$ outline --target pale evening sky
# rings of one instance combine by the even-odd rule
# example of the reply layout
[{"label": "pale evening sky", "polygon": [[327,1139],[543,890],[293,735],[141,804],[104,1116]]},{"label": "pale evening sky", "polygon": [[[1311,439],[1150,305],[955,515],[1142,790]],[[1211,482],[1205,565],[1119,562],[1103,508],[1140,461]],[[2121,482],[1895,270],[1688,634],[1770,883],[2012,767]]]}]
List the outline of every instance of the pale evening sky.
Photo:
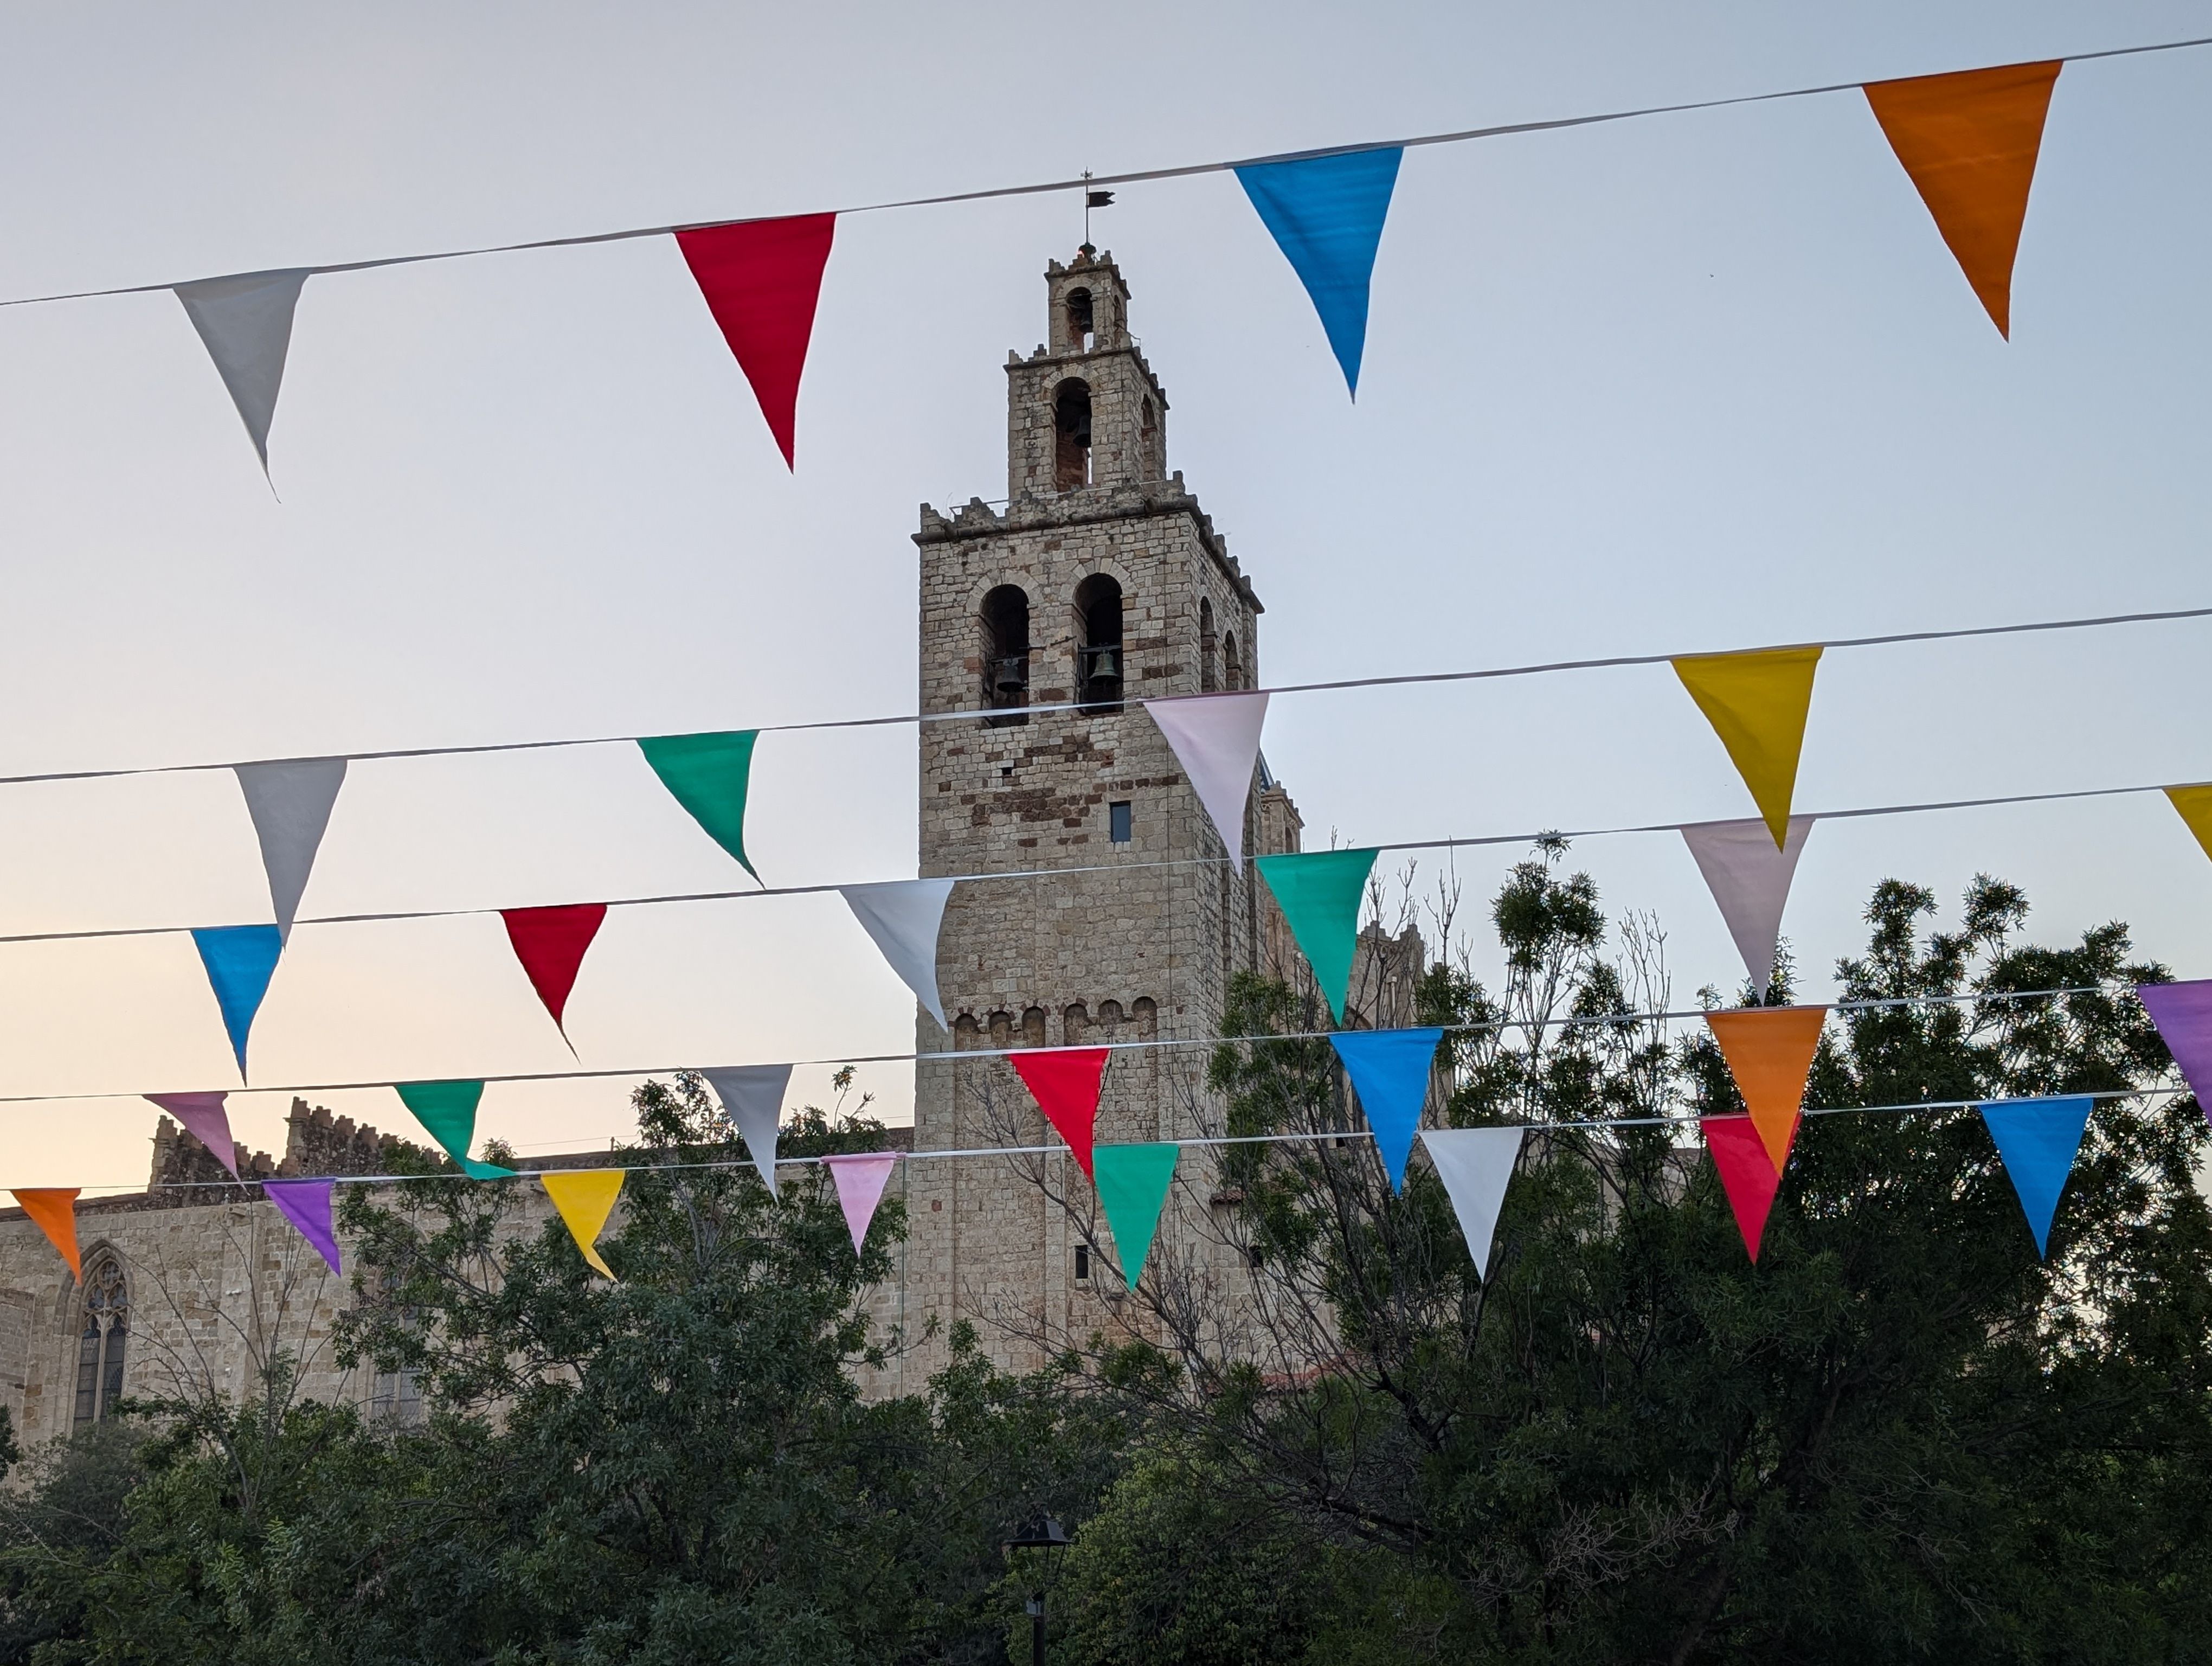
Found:
[{"label": "pale evening sky", "polygon": [[[1170,453],[1256,581],[1267,683],[2208,605],[2211,49],[2072,64],[2059,80],[2015,275],[2011,343],[1991,329],[1855,93],[1409,152],[1380,253],[1359,404],[1350,404],[1310,307],[1229,175],[1129,187],[1095,225],[1133,284],[1133,325],[1170,395]],[[1079,240],[1078,199],[1052,196],[848,217],[827,271],[791,476],[667,240],[441,262],[310,281],[270,446],[276,501],[180,307],[165,293],[0,309],[0,551],[8,580],[0,774],[720,727],[910,710],[915,685],[914,510],[1004,493],[1004,356],[1042,337],[1042,267]],[[2009,61],[2212,33],[2207,4],[1869,4],[584,6],[15,7],[0,68],[0,298],[888,198]],[[1658,668],[1278,701],[1266,747],[1321,843],[1747,815],[1742,787],[1670,674]],[[1821,672],[1798,787],[1800,808],[2212,778],[2202,623],[1832,655]],[[338,804],[306,912],[555,903],[739,882],[627,747],[357,765]],[[568,1027],[588,1067],[729,1063],[902,1050],[912,1005],[832,896],[617,911],[582,971]],[[228,1048],[187,937],[0,946],[0,1094],[113,1092],[118,1098],[0,1107],[12,1135],[0,1184],[142,1184],[154,1111],[131,1094],[232,1084]],[[2181,975],[2212,976],[2212,868],[2159,798],[1826,824],[1809,844],[1785,927],[1817,999],[1875,880],[1894,873],[1956,895],[1978,868],[2025,884],[2046,939],[2118,916]],[[560,1070],[569,1062],[490,916],[299,930],[255,1028],[254,1077],[272,1084]],[[269,905],[245,808],[224,773],[0,788],[0,933],[265,920]],[[750,842],[771,885],[903,877],[915,855],[910,728],[764,739]],[[1657,909],[1681,999],[1741,970],[1679,839],[1645,836],[1580,844],[1611,905]],[[593,1146],[628,1128],[624,1083],[492,1087],[479,1128],[532,1151]],[[249,1144],[278,1143],[284,1096],[240,1095],[233,1113]],[[392,1094],[325,1095],[337,1110],[409,1132]],[[1486,850],[1457,863],[1477,905],[1516,852]],[[902,1115],[903,1070],[861,1074]]]}]

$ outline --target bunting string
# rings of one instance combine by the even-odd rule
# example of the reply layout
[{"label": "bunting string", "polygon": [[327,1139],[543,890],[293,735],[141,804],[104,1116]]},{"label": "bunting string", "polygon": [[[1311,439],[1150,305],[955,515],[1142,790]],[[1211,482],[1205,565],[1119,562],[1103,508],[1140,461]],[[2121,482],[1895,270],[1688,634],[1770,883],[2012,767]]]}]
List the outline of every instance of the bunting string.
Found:
[{"label": "bunting string", "polygon": [[[1795,819],[1808,822],[1856,819],[2196,790],[2173,784],[2133,784],[2123,786],[1892,804],[1834,810],[1796,812]],[[1583,829],[1546,829],[1506,834],[1442,836],[1388,842],[1356,848],[1358,854],[1462,849],[1530,844],[1541,838],[1577,840],[1670,833],[1725,824],[1707,821],[1626,824]],[[1051,868],[983,871],[945,876],[925,883],[951,885],[1048,879],[1105,873],[1122,873],[1230,865],[1224,855],[1089,864]],[[606,899],[601,903],[545,906],[617,909],[843,893],[879,882],[824,882],[800,885],[656,893]],[[510,915],[530,910],[490,906],[297,915],[295,926],[329,926]],[[0,945],[184,934],[210,930],[259,929],[154,925],[0,934]],[[1334,856],[1337,851],[1292,853]]]},{"label": "bunting string", "polygon": [[[1738,648],[1690,650],[1517,664],[1502,666],[1318,680],[1241,691],[1148,696],[1146,707],[1193,707],[1257,694],[1273,696],[1501,679],[1574,672],[1668,666],[1687,660],[1850,649],[2211,618],[2212,605],[2011,623],[1902,632]],[[230,762],[199,762],[0,775],[0,787],[100,780],[143,775],[248,769],[269,765],[374,762],[644,744],[660,736],[602,735],[355,751],[336,757],[293,757]],[[1004,718],[1005,708],[978,708],[764,724],[741,733],[758,735]],[[1095,711],[1095,702],[1067,702],[1026,705],[1019,709],[1027,715]],[[2031,800],[2002,797],[1905,808],[1944,808]],[[1674,828],[1652,826],[1599,831],[1661,831]],[[1827,815],[1889,813],[1876,810]]]},{"label": "bunting string", "polygon": [[[1160,1037],[1102,1042],[1071,1049],[980,1048],[816,1058],[763,1066],[728,1067],[787,1073],[801,1068],[984,1061],[1025,1054],[1101,1051],[1108,1054],[1285,1042],[1330,1041],[1348,1032],[1340,1031],[1307,1031],[1256,1035]],[[1662,1012],[1568,1016],[1440,1026],[1441,1034],[1464,1035],[1704,1021],[1716,1012],[1792,1012],[1814,1009],[1771,1007],[1667,1010]],[[2137,992],[2134,984],[2056,986],[2046,989],[1873,998],[1825,1003],[1818,1010],[1840,1013],[1912,1006],[2012,1002],[2089,995],[2125,995]],[[523,1084],[575,1080],[637,1079],[689,1072],[709,1073],[696,1065],[635,1066],[486,1074],[470,1079],[470,1085]],[[0,1095],[0,1105],[148,1099],[161,1104],[180,1094],[106,1090],[94,1091]],[[395,1086],[388,1079],[254,1086],[254,1093],[303,1095],[374,1091]]]},{"label": "bunting string", "polygon": [[[1856,80],[1436,132],[1390,139],[1360,141],[1231,161],[1218,161],[997,186],[927,196],[868,202],[817,213],[840,216],[892,211],[1149,183],[1364,154],[1484,141],[1698,112],[1861,91],[1869,82]],[[593,246],[800,217],[757,216],[714,218],[411,253],[258,272],[148,283],[0,299],[0,307],[150,293],[245,279],[346,273],[490,255]],[[2212,46],[2212,35],[2064,53],[2050,62],[2083,63],[2189,50]]]}]

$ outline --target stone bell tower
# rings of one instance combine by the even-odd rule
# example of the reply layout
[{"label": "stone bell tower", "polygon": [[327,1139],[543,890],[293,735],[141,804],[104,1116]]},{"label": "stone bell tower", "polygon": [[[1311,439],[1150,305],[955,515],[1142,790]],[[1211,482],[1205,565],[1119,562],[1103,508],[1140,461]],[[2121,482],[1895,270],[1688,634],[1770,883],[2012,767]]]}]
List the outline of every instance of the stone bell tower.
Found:
[{"label": "stone bell tower", "polygon": [[[925,877],[1036,874],[956,886],[945,920],[937,970],[951,1033],[919,1017],[919,1051],[1052,1047],[1218,1036],[1229,976],[1263,959],[1249,855],[1297,848],[1298,819],[1287,795],[1261,773],[1246,812],[1245,864],[1236,869],[1166,742],[1139,703],[1143,698],[1257,685],[1259,598],[1196,499],[1166,465],[1166,395],[1128,331],[1129,291],[1115,263],[1086,247],[1070,265],[1048,265],[1046,338],[1031,355],[1008,356],[1008,498],[1000,508],[976,498],[949,516],[921,508],[920,873]],[[1034,1335],[1087,1335],[1107,1322],[1120,1288],[1037,1187],[1005,1159],[976,1158],[907,1164],[909,1231],[902,1304],[909,1337],[930,1317],[975,1320],[994,1354],[1018,1366],[1036,1364],[1041,1351],[1000,1322],[1012,1315]],[[915,1150],[1058,1143],[1003,1060],[917,1065]],[[1205,1132],[1206,1048],[1118,1050],[1108,1067],[1097,1134],[1101,1143],[1170,1139]],[[1071,1161],[1054,1157],[1044,1169],[1051,1189],[1088,1202],[1089,1189]],[[941,1341],[904,1366],[911,1388],[942,1359]],[[1172,1205],[1154,1255],[1171,1251],[1180,1235]]]}]

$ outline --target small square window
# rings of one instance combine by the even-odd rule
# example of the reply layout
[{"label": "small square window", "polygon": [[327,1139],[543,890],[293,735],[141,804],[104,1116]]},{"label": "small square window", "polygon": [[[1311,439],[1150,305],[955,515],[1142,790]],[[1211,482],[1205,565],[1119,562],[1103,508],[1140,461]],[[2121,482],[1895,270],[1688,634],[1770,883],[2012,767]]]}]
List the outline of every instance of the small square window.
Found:
[{"label": "small square window", "polygon": [[1129,801],[1109,803],[1109,842],[1118,844],[1130,842],[1133,836],[1133,804]]}]

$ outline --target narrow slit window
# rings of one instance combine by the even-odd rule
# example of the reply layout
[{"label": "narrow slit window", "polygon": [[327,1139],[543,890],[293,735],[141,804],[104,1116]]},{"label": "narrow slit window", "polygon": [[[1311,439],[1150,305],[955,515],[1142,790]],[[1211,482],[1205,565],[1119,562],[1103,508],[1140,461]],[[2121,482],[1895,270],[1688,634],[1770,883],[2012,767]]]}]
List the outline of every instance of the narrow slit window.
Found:
[{"label": "narrow slit window", "polygon": [[1133,804],[1129,801],[1121,801],[1109,804],[1109,840],[1113,844],[1124,844],[1130,842],[1133,837]]},{"label": "narrow slit window", "polygon": [[1074,1252],[1074,1277],[1078,1282],[1088,1282],[1091,1273],[1089,1247],[1078,1245]]}]

